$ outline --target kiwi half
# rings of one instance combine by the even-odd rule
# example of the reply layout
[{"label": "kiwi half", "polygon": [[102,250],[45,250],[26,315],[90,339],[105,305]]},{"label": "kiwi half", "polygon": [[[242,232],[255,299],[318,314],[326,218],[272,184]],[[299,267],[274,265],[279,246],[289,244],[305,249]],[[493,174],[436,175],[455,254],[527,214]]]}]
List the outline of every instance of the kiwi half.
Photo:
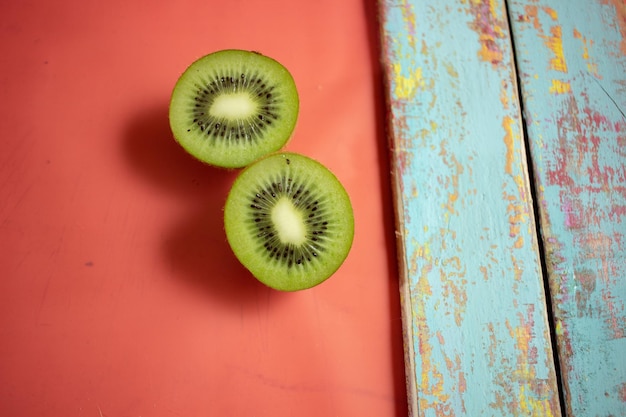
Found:
[{"label": "kiwi half", "polygon": [[238,50],[223,50],[204,56],[190,65],[179,78],[173,90],[169,110],[170,127],[177,142],[189,153],[205,163],[226,168],[239,168],[247,165],[259,158],[282,148],[290,137],[295,126],[299,109],[299,98],[293,78],[285,67],[273,59],[255,52]]},{"label": "kiwi half", "polygon": [[227,198],[224,215],[225,228],[228,241],[236,257],[259,281],[277,290],[292,291],[306,289],[321,283],[332,275],[344,261],[352,245],[354,230],[353,210],[347,193],[336,177],[323,165],[307,157],[293,153],[278,153],[266,157],[245,168],[237,177]]}]

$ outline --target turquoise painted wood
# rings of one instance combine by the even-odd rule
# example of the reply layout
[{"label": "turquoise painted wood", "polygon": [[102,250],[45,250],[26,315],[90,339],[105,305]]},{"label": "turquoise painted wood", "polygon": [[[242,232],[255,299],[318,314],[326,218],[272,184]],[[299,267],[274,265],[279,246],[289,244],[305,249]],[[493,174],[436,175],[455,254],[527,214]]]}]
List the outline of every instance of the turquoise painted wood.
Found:
[{"label": "turquoise painted wood", "polygon": [[534,172],[538,191],[542,236],[545,248],[555,319],[567,414],[571,417],[602,416],[626,416],[626,115],[626,3],[622,0],[511,0],[509,5]]},{"label": "turquoise painted wood", "polygon": [[398,237],[410,409],[413,416],[559,416],[560,410],[543,283],[525,153],[515,72],[504,1],[402,0],[381,0],[382,55],[389,97],[391,147],[398,220]]}]

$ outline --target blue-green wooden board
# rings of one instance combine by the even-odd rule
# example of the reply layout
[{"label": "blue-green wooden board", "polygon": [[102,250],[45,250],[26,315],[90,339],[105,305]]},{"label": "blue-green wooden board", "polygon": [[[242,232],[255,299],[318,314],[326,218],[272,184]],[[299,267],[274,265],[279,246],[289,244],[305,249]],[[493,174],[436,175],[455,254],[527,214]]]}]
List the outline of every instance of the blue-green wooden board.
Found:
[{"label": "blue-green wooden board", "polygon": [[389,128],[398,220],[399,259],[401,264],[407,373],[411,413],[416,416],[560,416],[560,408],[536,229],[531,198],[513,56],[504,1],[386,0],[380,2],[383,54],[390,110]]},{"label": "blue-green wooden board", "polygon": [[538,0],[509,0],[509,7],[532,160],[538,193],[541,229],[549,275],[567,415],[573,417],[600,416],[626,416],[626,115],[626,3],[622,0]]},{"label": "blue-green wooden board", "polygon": [[396,0],[380,0],[383,63],[388,95],[390,145],[396,201],[409,404],[413,416],[626,416],[626,3],[622,0]]}]

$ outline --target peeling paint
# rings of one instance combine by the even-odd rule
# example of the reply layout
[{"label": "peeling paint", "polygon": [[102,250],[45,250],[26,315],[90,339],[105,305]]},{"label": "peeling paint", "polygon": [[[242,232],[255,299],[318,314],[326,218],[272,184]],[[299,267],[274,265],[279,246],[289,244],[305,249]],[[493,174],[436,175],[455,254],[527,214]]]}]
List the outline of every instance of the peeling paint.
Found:
[{"label": "peeling paint", "polygon": [[626,3],[622,0],[600,0],[600,4],[609,5],[613,7],[613,13],[608,14],[616,17],[609,23],[612,25],[620,32],[621,36],[621,41],[619,45],[619,48],[621,52],[621,55],[626,56]]},{"label": "peeling paint", "polygon": [[402,71],[402,67],[401,63],[394,63],[393,66],[395,86],[395,90],[394,93],[397,98],[403,100],[409,100],[417,93],[419,89],[424,87],[424,82],[421,73],[421,68],[417,68],[412,73],[407,76],[404,75]]},{"label": "peeling paint", "polygon": [[482,61],[491,63],[495,67],[499,66],[503,60],[503,50],[500,44],[505,37],[506,29],[506,17],[504,13],[503,5],[500,1],[486,0],[470,0],[469,5],[470,9],[469,12],[474,18],[471,27],[479,36],[480,47],[478,55]]},{"label": "peeling paint", "polygon": [[409,322],[407,349],[410,358],[409,387],[414,387],[412,411],[415,416],[503,415],[518,416],[522,409],[534,415],[557,415],[558,402],[549,331],[545,318],[546,308],[533,219],[516,82],[504,2],[497,0],[418,0],[390,1],[383,1],[384,62],[389,85],[391,141],[399,199],[397,206],[403,221],[399,234],[405,267],[402,272],[408,295],[403,303]]},{"label": "peeling paint", "polygon": [[550,36],[545,38],[545,42],[548,47],[554,55],[550,61],[550,68],[556,71],[564,73],[568,73],[567,65],[564,54],[563,50],[562,35],[562,30],[561,26],[552,26],[550,29]]},{"label": "peeling paint", "polygon": [[571,85],[569,82],[556,79],[553,79],[549,91],[552,94],[563,94],[570,93],[571,91]]},{"label": "peeling paint", "polygon": [[515,143],[513,131],[513,126],[514,122],[511,116],[506,115],[503,119],[502,125],[504,129],[505,133],[504,138],[504,142],[506,147],[505,166],[505,172],[510,175],[513,173],[513,164],[515,161]]},{"label": "peeling paint", "polygon": [[626,120],[623,109],[626,104],[626,50],[624,46],[625,2],[609,0],[575,0],[565,3],[554,0],[511,0],[509,4],[511,13],[519,18],[512,23],[520,58],[532,54],[532,59],[519,59],[519,72],[524,92],[524,108],[533,118],[527,126],[534,173],[536,179],[546,262],[550,284],[567,414],[572,416],[595,415],[626,415],[626,407],[614,387],[624,383],[626,340],[626,260],[624,245],[626,238],[626,157],[623,127]]},{"label": "peeling paint", "polygon": [[590,49],[593,47],[594,41],[584,36],[579,30],[575,28],[573,32],[573,37],[581,41],[581,45],[582,51],[581,55],[582,59],[586,62],[588,72],[597,78],[602,79],[598,71],[598,65],[596,61],[591,57],[590,53]]}]

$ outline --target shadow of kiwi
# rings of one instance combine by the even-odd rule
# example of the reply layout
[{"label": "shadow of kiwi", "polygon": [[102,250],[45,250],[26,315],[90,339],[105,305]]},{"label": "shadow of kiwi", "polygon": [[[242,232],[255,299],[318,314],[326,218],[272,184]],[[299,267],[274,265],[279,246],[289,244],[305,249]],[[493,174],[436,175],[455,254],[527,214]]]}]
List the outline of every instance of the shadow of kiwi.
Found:
[{"label": "shadow of kiwi", "polygon": [[387,254],[388,271],[390,279],[389,286],[389,295],[390,316],[397,319],[393,320],[390,335],[390,341],[394,355],[390,360],[394,376],[394,385],[396,412],[397,417],[408,415],[408,409],[406,384],[400,298],[399,293],[399,276],[395,235],[395,217],[393,207],[392,184],[390,175],[391,169],[389,149],[386,128],[387,119],[385,86],[383,80],[383,71],[380,63],[381,55],[381,46],[380,27],[378,3],[364,0],[363,5],[363,10],[366,23],[370,59],[373,75],[372,79],[376,118],[377,148],[381,175],[381,188],[383,216]]},{"label": "shadow of kiwi", "polygon": [[223,227],[223,220],[222,197],[214,200],[208,199],[202,204],[197,205],[170,227],[166,234],[163,247],[163,251],[170,269],[176,277],[180,277],[200,291],[205,292],[217,298],[214,302],[225,303],[240,308],[253,307],[257,304],[252,302],[268,291],[273,291],[256,280],[239,262],[233,254],[227,242]]},{"label": "shadow of kiwi", "polygon": [[203,292],[220,302],[241,308],[266,291],[272,291],[257,281],[236,259],[227,242],[223,225],[223,207],[229,190],[238,172],[234,170],[224,170],[209,166],[198,161],[185,152],[174,140],[169,127],[167,102],[136,115],[128,122],[123,137],[123,153],[132,172],[144,179],[147,185],[181,200],[182,206],[187,206],[187,212],[180,218],[175,220],[164,230],[161,256],[164,263],[172,272],[173,277],[185,282],[195,290]]},{"label": "shadow of kiwi", "polygon": [[167,102],[152,108],[146,109],[129,120],[126,126],[123,143],[125,156],[132,171],[143,178],[147,186],[151,186],[157,188],[159,192],[170,193],[186,201],[201,201],[207,188],[216,185],[230,183],[234,178],[237,172],[216,169],[200,162],[192,157],[180,146],[175,141],[169,127]]}]

